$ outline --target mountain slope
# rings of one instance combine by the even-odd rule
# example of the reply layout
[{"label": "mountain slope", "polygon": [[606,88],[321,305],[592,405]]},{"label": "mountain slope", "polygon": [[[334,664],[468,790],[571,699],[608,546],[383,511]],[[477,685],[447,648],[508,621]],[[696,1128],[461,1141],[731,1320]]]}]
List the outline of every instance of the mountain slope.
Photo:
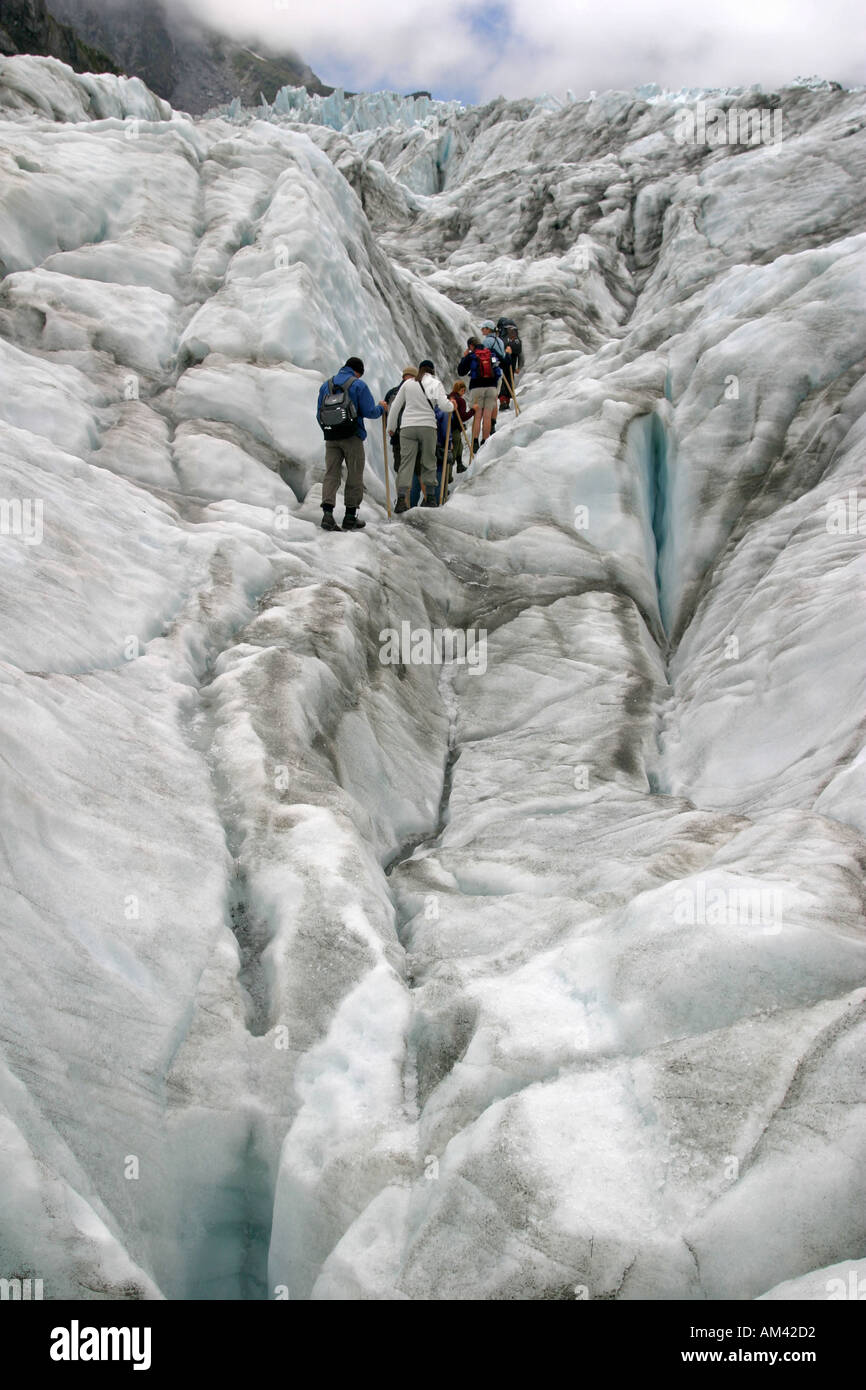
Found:
[{"label": "mountain slope", "polygon": [[120,70],[100,48],[84,41],[72,27],[59,23],[47,10],[45,0],[0,0],[0,55],[39,54],[55,57],[68,64],[76,71],[116,72]]},{"label": "mountain slope", "polygon": [[[43,1277],[46,1297],[392,1300],[747,1299],[851,1260],[866,1250],[866,925],[864,495],[866,444],[862,311],[866,137],[861,94],[794,86],[772,97],[785,116],[782,144],[746,148],[681,143],[683,100],[619,92],[549,111],[530,101],[435,113],[424,123],[394,119],[354,134],[283,118],[191,121],[142,103],[141,84],[62,73],[46,59],[0,61],[7,195],[0,206],[0,370],[0,452],[7,489],[0,542],[0,875],[4,890],[0,1052],[0,1270]],[[481,315],[515,316],[527,351],[519,417],[503,418],[446,505],[387,521],[380,424],[369,427],[365,533],[327,536],[319,529],[323,445],[313,409],[321,377],[358,352],[375,397],[428,352],[445,378]],[[421,641],[437,629],[469,637],[473,661],[434,663]]]},{"label": "mountain slope", "polygon": [[52,0],[53,11],[74,26],[85,39],[107,51],[124,72],[142,78],[156,93],[180,109],[197,113],[239,97],[247,105],[255,105],[263,94],[269,102],[283,85],[305,86],[312,92],[326,94],[331,91],[297,56],[250,50],[201,24],[180,5],[169,8],[159,0],[115,0],[107,6],[98,6],[91,0]]}]

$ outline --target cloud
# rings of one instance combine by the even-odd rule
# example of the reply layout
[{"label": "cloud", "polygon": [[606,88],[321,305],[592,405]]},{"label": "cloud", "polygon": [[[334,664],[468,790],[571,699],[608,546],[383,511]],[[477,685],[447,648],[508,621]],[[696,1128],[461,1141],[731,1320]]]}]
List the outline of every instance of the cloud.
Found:
[{"label": "cloud", "polygon": [[484,96],[525,90],[528,73],[533,75],[532,90],[560,91],[570,86],[578,95],[608,88],[627,88],[650,81],[671,89],[690,86],[779,85],[797,76],[816,74],[851,84],[864,82],[863,44],[856,39],[863,27],[861,3],[848,0],[759,0],[728,0],[715,4],[665,0],[646,6],[631,0],[608,0],[604,5],[577,0],[537,0],[531,6],[519,0],[507,0],[510,15],[509,38],[480,83]]},{"label": "cloud", "polygon": [[442,0],[399,8],[390,0],[333,0],[325,4],[302,0],[248,0],[240,7],[235,0],[183,0],[188,9],[241,41],[299,53],[324,79],[359,89],[432,90],[435,95],[482,99],[501,94],[514,97],[573,89],[578,96],[608,88],[628,88],[650,81],[675,89],[683,86],[778,85],[798,75],[818,74],[851,85],[864,82],[862,0],[665,0],[647,5],[631,0],[498,0],[494,9],[473,13],[471,0]]}]

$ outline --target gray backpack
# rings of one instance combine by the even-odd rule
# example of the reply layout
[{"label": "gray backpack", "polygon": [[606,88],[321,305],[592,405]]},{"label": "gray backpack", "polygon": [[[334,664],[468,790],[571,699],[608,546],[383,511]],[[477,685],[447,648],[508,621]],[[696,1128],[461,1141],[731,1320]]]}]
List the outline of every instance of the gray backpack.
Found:
[{"label": "gray backpack", "polygon": [[350,395],[351,380],[340,386],[336,386],[332,377],[327,383],[327,388],[318,411],[318,420],[326,441],[333,441],[348,438],[357,432],[358,411]]}]

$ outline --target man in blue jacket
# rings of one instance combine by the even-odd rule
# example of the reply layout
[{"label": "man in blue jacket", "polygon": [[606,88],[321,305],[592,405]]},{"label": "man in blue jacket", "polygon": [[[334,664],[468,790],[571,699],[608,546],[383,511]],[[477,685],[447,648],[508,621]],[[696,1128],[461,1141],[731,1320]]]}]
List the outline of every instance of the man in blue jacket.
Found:
[{"label": "man in blue jacket", "polygon": [[483,433],[481,443],[489,439],[498,401],[499,382],[503,373],[497,357],[485,344],[479,344],[476,338],[470,337],[467,342],[467,350],[457,367],[457,376],[469,378],[468,402],[474,413],[472,436],[472,452],[477,454],[479,447],[479,432]]},{"label": "man in blue jacket", "polygon": [[322,528],[331,531],[339,529],[334,518],[334,508],[341,483],[344,461],[347,471],[344,493],[345,511],[342,529],[346,531],[363,529],[367,524],[356,516],[364,494],[363,475],[365,462],[364,443],[366,433],[363,420],[380,418],[388,410],[384,401],[376,405],[368,388],[361,379],[365,371],[363,360],[351,356],[335,376],[322,384],[318,395],[317,417],[325,435],[325,474],[322,492]]}]

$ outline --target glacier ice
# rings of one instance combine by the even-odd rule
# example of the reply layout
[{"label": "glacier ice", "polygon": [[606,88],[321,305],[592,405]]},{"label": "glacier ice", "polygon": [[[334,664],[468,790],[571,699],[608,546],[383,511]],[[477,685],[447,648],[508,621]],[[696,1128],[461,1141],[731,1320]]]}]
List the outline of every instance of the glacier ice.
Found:
[{"label": "glacier ice", "polygon": [[[637,92],[460,107],[391,97],[311,99],[284,90],[270,108],[186,119],[132,80],[74,74],[53,59],[0,59],[0,353],[2,770],[0,804],[4,945],[0,1053],[0,1274],[43,1277],[47,1298],[297,1299],[821,1298],[863,1268],[864,1206],[864,696],[864,165],[863,95],[803,81],[782,91],[786,137],[779,146],[690,148],[673,139],[678,110],[702,93]],[[408,361],[430,354],[444,380],[478,318],[505,311],[519,321],[527,353],[519,417],[505,415],[442,512],[386,522],[381,434],[369,431],[365,534],[330,538],[319,531],[322,443],[312,412],[320,378],[356,351],[378,398]],[[486,669],[382,663],[380,633],[402,625],[484,631]]]},{"label": "glacier ice", "polygon": [[328,97],[312,94],[302,87],[283,86],[268,109],[278,116],[289,116],[306,124],[319,124],[350,133],[377,129],[391,125],[410,126],[446,117],[462,109],[462,104],[456,101],[439,101],[424,95],[412,97],[389,92],[347,95],[343,89],[337,88]]}]

